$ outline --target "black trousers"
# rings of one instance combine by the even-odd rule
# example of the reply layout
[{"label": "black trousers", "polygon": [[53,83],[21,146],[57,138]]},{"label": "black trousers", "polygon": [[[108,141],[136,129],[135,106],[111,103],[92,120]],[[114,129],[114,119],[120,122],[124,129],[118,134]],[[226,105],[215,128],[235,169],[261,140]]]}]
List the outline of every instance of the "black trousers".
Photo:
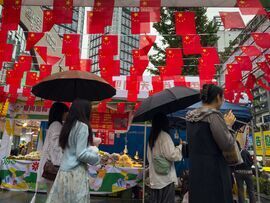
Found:
[{"label": "black trousers", "polygon": [[161,189],[151,189],[150,202],[151,203],[175,203],[175,188],[174,183],[172,183],[167,186]]},{"label": "black trousers", "polygon": [[245,182],[247,187],[247,191],[249,198],[250,203],[256,203],[254,192],[254,186],[252,178],[252,175],[248,174],[245,174],[235,173],[236,183],[237,181],[238,195],[238,199],[239,203],[243,203],[245,202],[244,197],[244,182]]}]

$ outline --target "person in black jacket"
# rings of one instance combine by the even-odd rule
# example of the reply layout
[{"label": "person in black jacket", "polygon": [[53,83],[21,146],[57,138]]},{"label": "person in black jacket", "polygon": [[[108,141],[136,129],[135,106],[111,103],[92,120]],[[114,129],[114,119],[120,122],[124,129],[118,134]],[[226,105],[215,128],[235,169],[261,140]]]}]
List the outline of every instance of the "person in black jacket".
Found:
[{"label": "person in black jacket", "polygon": [[244,197],[244,182],[246,183],[249,200],[250,203],[254,203],[256,202],[254,192],[254,186],[252,178],[253,175],[252,170],[253,160],[249,152],[245,149],[241,149],[239,142],[237,141],[238,146],[240,151],[241,151],[241,155],[243,160],[243,163],[235,167],[235,176],[237,184],[238,192],[238,201],[239,203],[243,203],[245,202]]},{"label": "person in black jacket", "polygon": [[234,147],[235,141],[234,137],[232,136],[233,132],[232,127],[235,121],[235,117],[231,111],[224,116],[219,110],[224,100],[223,89],[213,84],[205,84],[202,89],[201,98],[203,106],[188,113],[186,117],[187,121],[187,135],[189,146],[189,169],[190,173],[189,180],[189,203],[233,203],[231,179],[231,172],[222,152],[229,151]]}]

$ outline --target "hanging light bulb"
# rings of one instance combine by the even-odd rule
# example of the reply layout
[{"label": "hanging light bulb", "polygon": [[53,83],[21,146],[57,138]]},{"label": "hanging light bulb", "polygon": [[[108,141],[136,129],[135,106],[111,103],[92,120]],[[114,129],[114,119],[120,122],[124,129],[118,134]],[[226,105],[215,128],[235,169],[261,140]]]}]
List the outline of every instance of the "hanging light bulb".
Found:
[{"label": "hanging light bulb", "polygon": [[24,122],[22,126],[25,128],[25,126],[26,128],[28,124],[26,123],[28,122]]},{"label": "hanging light bulb", "polygon": [[179,139],[179,135],[177,129],[175,131],[174,137],[175,139]]},{"label": "hanging light bulb", "polygon": [[135,160],[139,160],[139,155],[137,150],[136,153],[134,157]]},{"label": "hanging light bulb", "polygon": [[128,152],[127,146],[126,144],[123,152],[125,154],[129,153]]}]

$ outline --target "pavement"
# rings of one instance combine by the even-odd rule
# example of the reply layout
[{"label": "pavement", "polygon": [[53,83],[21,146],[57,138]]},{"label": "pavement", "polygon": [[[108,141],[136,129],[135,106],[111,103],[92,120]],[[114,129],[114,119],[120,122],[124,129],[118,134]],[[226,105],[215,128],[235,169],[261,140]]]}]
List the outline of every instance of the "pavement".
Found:
[{"label": "pavement", "polygon": [[[35,193],[25,192],[18,192],[4,191],[0,191],[0,203],[30,203],[31,200],[34,194]],[[142,200],[136,200],[126,199],[126,200],[114,198],[104,197],[91,196],[91,203],[142,203]],[[47,195],[45,194],[38,194],[37,196],[36,203],[45,203]]]},{"label": "pavement", "polygon": [[[0,191],[0,203],[30,203],[31,200],[34,194],[35,193],[25,192],[19,192],[3,191],[4,190]],[[91,197],[91,203],[142,203],[142,200],[122,199],[106,197],[94,196],[93,194]],[[45,194],[38,194],[36,199],[36,203],[45,203],[47,195]],[[267,198],[263,196],[262,198],[261,196],[261,203],[270,203],[270,200]],[[180,202],[176,197],[176,201],[174,202]]]}]

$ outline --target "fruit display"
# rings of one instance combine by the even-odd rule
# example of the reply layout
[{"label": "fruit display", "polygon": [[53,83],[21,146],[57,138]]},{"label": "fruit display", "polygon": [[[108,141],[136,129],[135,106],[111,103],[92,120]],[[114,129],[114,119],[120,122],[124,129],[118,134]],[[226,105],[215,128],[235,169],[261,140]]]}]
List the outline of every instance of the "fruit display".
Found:
[{"label": "fruit display", "polygon": [[24,156],[22,155],[14,156],[10,156],[7,158],[11,159],[24,160],[40,160],[40,152],[36,151],[37,152],[32,152]]},{"label": "fruit display", "polygon": [[131,157],[126,154],[121,155],[117,153],[110,154],[106,152],[100,151],[101,160],[101,164],[104,165],[113,165],[117,167],[121,167],[134,168],[132,167],[141,168],[142,166],[142,164],[138,161],[133,160]]}]

